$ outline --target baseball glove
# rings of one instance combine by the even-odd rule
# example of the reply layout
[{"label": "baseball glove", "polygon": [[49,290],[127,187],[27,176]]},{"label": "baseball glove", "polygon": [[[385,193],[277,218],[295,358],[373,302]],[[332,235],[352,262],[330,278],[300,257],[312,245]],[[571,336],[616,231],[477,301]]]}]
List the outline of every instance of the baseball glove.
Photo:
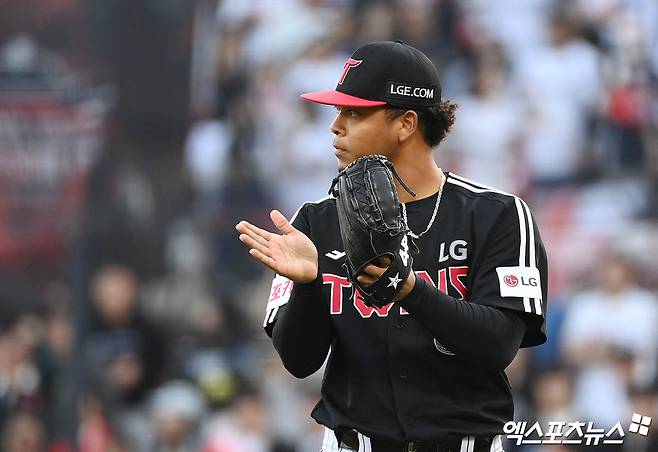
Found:
[{"label": "baseball glove", "polygon": [[[412,259],[409,249],[407,233],[408,227],[402,213],[393,176],[411,195],[416,196],[404,183],[396,172],[391,162],[381,155],[370,155],[358,159],[341,171],[333,181],[329,193],[335,196],[341,235],[347,259],[344,265],[348,278],[352,284],[362,294],[365,305],[381,307],[391,302],[404,284],[412,268]],[[376,281],[364,287],[356,278],[367,264],[377,261],[386,255],[391,261],[390,266]]]}]

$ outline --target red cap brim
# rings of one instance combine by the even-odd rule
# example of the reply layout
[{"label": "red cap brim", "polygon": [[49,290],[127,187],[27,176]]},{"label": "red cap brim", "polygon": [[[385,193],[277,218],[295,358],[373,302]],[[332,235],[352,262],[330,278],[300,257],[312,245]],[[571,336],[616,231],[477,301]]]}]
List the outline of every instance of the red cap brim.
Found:
[{"label": "red cap brim", "polygon": [[326,90],[317,92],[303,93],[300,97],[308,101],[329,105],[352,107],[373,107],[386,105],[386,102],[380,101],[374,101],[353,96],[334,90]]}]

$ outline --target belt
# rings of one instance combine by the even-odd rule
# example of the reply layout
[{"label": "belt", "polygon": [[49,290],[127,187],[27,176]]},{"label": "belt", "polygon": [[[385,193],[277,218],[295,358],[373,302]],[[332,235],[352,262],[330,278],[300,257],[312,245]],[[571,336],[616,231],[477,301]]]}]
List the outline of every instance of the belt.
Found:
[{"label": "belt", "polygon": [[[486,437],[470,437],[473,441],[469,443],[461,439],[442,441],[438,443],[422,441],[416,441],[398,442],[373,438],[370,438],[371,448],[372,452],[462,452],[462,446],[464,451],[473,452],[489,452],[492,444],[492,438]],[[339,441],[340,447],[355,451],[359,451],[359,442],[358,433],[354,430],[348,430],[335,433]]]}]

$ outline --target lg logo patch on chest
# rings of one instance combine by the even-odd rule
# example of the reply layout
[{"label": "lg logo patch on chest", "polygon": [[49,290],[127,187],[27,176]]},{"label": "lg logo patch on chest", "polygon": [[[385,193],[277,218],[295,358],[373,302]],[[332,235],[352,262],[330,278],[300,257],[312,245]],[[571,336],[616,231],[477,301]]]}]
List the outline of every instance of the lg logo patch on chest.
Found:
[{"label": "lg logo patch on chest", "polygon": [[520,267],[500,267],[496,268],[499,281],[500,291],[500,297],[534,298],[542,300],[542,295],[539,269],[531,267]]}]

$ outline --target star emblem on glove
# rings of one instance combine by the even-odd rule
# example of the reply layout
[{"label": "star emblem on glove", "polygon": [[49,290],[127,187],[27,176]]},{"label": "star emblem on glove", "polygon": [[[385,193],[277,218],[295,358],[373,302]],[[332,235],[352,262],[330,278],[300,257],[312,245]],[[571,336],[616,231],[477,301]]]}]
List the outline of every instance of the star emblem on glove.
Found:
[{"label": "star emblem on glove", "polygon": [[387,287],[394,287],[394,289],[398,289],[397,288],[398,283],[402,281],[401,277],[400,279],[399,276],[399,272],[393,277],[389,277],[390,282]]}]

